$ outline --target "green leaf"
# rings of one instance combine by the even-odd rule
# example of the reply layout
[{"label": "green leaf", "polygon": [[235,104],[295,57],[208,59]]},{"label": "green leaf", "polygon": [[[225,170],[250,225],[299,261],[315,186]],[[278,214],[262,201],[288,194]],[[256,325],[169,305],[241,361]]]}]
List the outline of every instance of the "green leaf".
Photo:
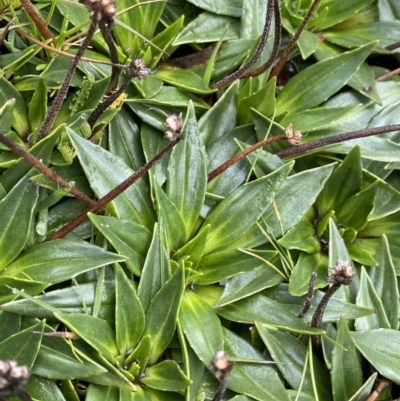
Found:
[{"label": "green leaf", "polygon": [[117,345],[115,339],[115,334],[111,327],[104,320],[94,316],[81,314],[69,314],[58,312],[54,313],[55,317],[66,325],[69,329],[80,337],[98,351],[98,353],[104,356],[108,361],[113,362],[118,353]]},{"label": "green leaf", "polygon": [[[306,369],[306,374],[302,382],[302,376],[306,359],[307,347],[303,342],[289,333],[283,332],[261,323],[256,322],[256,328],[274,361],[279,362],[276,366],[284,378],[293,389],[298,390],[302,384],[302,391],[313,396],[314,394],[313,386],[310,374],[310,368],[308,363]],[[318,358],[313,357],[315,380],[315,385],[320,399],[326,401],[332,400],[332,394],[329,373],[326,367],[322,364]]]},{"label": "green leaf", "polygon": [[205,250],[205,254],[210,253],[222,246],[226,245],[235,240],[245,233],[258,219],[264,212],[282,183],[289,173],[293,166],[293,163],[288,163],[269,175],[246,184],[239,188],[217,205],[204,222],[202,226],[210,225],[210,230]]},{"label": "green leaf", "polygon": [[34,280],[43,282],[58,283],[70,279],[80,274],[112,263],[123,262],[127,258],[106,251],[99,247],[92,245],[87,242],[60,239],[37,245],[24,252],[8,266],[5,272],[9,277],[24,278],[29,277]]},{"label": "green leaf", "polygon": [[315,236],[315,228],[308,220],[302,219],[281,238],[278,243],[287,249],[297,249],[305,252],[310,254],[314,253],[319,252],[321,247],[319,242]]},{"label": "green leaf", "polygon": [[400,331],[389,329],[376,329],[378,330],[373,330],[357,332],[350,332],[351,336],[357,348],[371,364],[381,375],[397,384],[400,384],[400,380],[398,374],[400,367],[400,359],[396,344],[399,344],[400,340]]},{"label": "green leaf", "polygon": [[148,336],[143,336],[136,348],[132,352],[128,357],[125,362],[126,365],[132,369],[132,366],[137,363],[140,367],[139,372],[142,373],[147,367],[148,359],[150,354],[151,344],[151,336],[147,335]]},{"label": "green leaf", "polygon": [[[290,399],[274,367],[262,364],[239,362],[233,362],[233,367],[229,375],[228,388],[239,393],[242,393],[260,401],[289,401]],[[243,359],[259,361],[266,361],[261,353],[240,337],[227,329],[224,329],[225,339],[225,349],[229,357]],[[268,385],[264,385],[267,381]]]},{"label": "green leaf", "polygon": [[51,380],[41,377],[32,374],[26,386],[26,390],[33,400],[50,401],[66,401],[66,400],[58,385],[55,381]]},{"label": "green leaf", "polygon": [[101,400],[108,401],[119,401],[119,395],[118,388],[113,386],[103,386],[91,383],[88,387],[87,389],[86,398],[85,396],[86,401],[97,401],[101,399]]},{"label": "green leaf", "polygon": [[224,339],[221,323],[214,310],[200,297],[194,292],[187,290],[183,296],[179,313],[179,321],[190,345],[204,365],[208,366],[217,351],[221,349]]},{"label": "green leaf", "polygon": [[14,110],[16,103],[16,98],[12,98],[8,100],[0,107],[0,123],[2,127],[2,132],[6,133],[10,131],[11,131],[12,123],[12,118],[14,111]]},{"label": "green leaf", "polygon": [[29,118],[33,133],[37,134],[41,126],[41,125],[45,118],[47,111],[47,88],[45,83],[43,79],[40,79],[37,87],[33,95],[30,103],[29,112]]},{"label": "green leaf", "polygon": [[375,373],[371,375],[368,379],[363,385],[350,400],[351,401],[363,401],[372,394],[374,383],[378,374],[376,371]]},{"label": "green leaf", "polygon": [[10,277],[4,276],[0,276],[0,303],[8,302],[14,299],[15,297],[14,289],[20,290],[30,295],[36,295],[42,292],[46,288],[51,284],[49,283],[45,283],[28,279],[18,279]]},{"label": "green leaf", "polygon": [[186,226],[186,240],[188,240],[202,208],[204,201],[207,183],[206,156],[204,146],[198,132],[193,102],[189,102],[187,118],[184,126],[185,140],[180,142],[172,151],[168,167],[168,175],[166,191],[168,196],[176,206]]},{"label": "green leaf", "polygon": [[369,316],[356,319],[355,326],[358,331],[365,330],[371,330],[381,328],[390,328],[390,324],[389,322],[381,301],[378,296],[364,267],[362,265],[360,280],[359,291],[356,300],[356,304],[374,309],[375,309],[375,314]]},{"label": "green leaf", "polygon": [[42,332],[44,328],[45,322],[41,321],[36,324],[8,337],[8,338],[0,342],[0,353],[2,360],[6,361],[9,360],[13,360],[17,361],[19,365],[24,365],[31,369],[38,354],[42,338],[42,336],[32,334],[32,331],[37,331]]},{"label": "green leaf", "polygon": [[12,84],[8,80],[1,76],[0,81],[0,103],[4,104],[13,97],[16,101],[12,119],[12,125],[15,130],[21,138],[25,138],[30,132],[30,127],[28,117],[24,100],[20,92],[16,90]]},{"label": "green leaf", "polygon": [[175,361],[171,360],[165,360],[156,365],[151,367],[147,370],[145,376],[139,380],[147,386],[153,388],[165,391],[173,391],[177,392],[185,390],[189,385],[190,381],[184,374]]},{"label": "green leaf", "polygon": [[[44,335],[42,341],[39,352],[32,370],[33,373],[46,378],[58,380],[80,379],[89,376],[95,376],[104,374],[107,370],[92,360],[83,353],[73,347],[73,345],[63,338],[55,337],[51,337]],[[52,330],[50,334],[54,332]]]},{"label": "green leaf", "polygon": [[288,310],[280,304],[262,295],[257,294],[250,297],[222,307],[215,307],[216,312],[221,316],[226,319],[237,322],[251,324],[257,321],[292,332],[304,334],[310,334],[314,335],[320,333],[324,333],[324,330],[311,327],[306,323]]},{"label": "green leaf", "polygon": [[34,212],[39,194],[38,187],[31,183],[27,178],[22,178],[15,186],[0,202],[0,222],[1,232],[0,236],[1,262],[1,270],[8,275],[10,275],[10,270],[4,271],[8,264],[15,259],[24,248],[29,236]]},{"label": "green leaf", "polygon": [[169,261],[160,238],[160,229],[156,223],[153,233],[153,237],[149,248],[148,249],[147,255],[138,288],[138,296],[145,312],[146,311],[151,301],[170,276],[170,270]]},{"label": "green leaf", "polygon": [[338,325],[336,341],[337,342],[345,347],[347,351],[345,351],[338,347],[334,347],[332,354],[332,367],[331,371],[332,387],[333,396],[335,401],[349,400],[358,390],[362,385],[363,375],[358,354],[351,337],[345,318],[342,316]]},{"label": "green leaf", "polygon": [[[209,12],[205,12],[200,14],[197,18],[192,21],[182,30],[180,34],[173,43],[173,47],[187,43],[196,43],[217,42],[224,34],[224,40],[239,39],[240,35],[240,23],[238,19],[226,16],[218,16]],[[226,30],[227,25],[230,27]]]},{"label": "green leaf", "polygon": [[[351,77],[358,69],[360,65],[371,52],[377,42],[373,42],[352,51],[346,52],[339,56],[315,64],[307,68],[298,74],[289,81],[278,96],[276,105],[277,109],[277,115],[304,110],[317,106],[326,100],[344,86]],[[313,81],[313,85],[309,84]]]},{"label": "green leaf", "polygon": [[136,275],[140,276],[151,241],[152,234],[148,229],[141,225],[134,223],[133,221],[106,216],[100,216],[90,213],[88,215],[90,220],[105,237],[117,251],[120,254],[130,259],[125,261],[125,263],[129,270]]},{"label": "green leaf", "polygon": [[184,290],[184,269],[180,265],[172,276],[162,287],[152,300],[146,313],[146,327],[142,336],[151,335],[152,344],[149,359],[149,365],[154,365],[170,342],[175,332],[176,322],[182,295]]},{"label": "green leaf", "polygon": [[323,189],[319,195],[316,202],[318,209],[318,214],[322,217],[331,210],[336,210],[344,203],[346,199],[354,195],[359,191],[361,187],[362,173],[361,154],[359,146],[355,146],[348,154],[337,168],[333,172],[327,181]]},{"label": "green leaf", "polygon": [[[82,138],[71,130],[68,129],[71,140],[78,152],[79,159],[92,188],[98,198],[101,198],[134,173],[122,160],[98,146]],[[148,186],[144,179],[139,179],[113,201],[118,217],[128,219],[147,228],[152,231],[155,219],[155,214],[153,209]]]},{"label": "green leaf", "polygon": [[339,209],[336,214],[339,223],[358,231],[366,226],[368,216],[372,210],[375,202],[375,198],[378,188],[378,182],[377,180],[363,190],[349,198],[346,201]]},{"label": "green leaf", "polygon": [[145,317],[141,303],[133,287],[133,283],[130,282],[120,266],[116,265],[115,268],[116,294],[115,305],[115,319],[116,341],[120,354],[124,355],[138,343],[145,326]]},{"label": "green leaf", "polygon": [[190,2],[198,7],[216,14],[229,15],[239,17],[242,15],[242,0],[223,0],[216,2],[209,0],[189,0]]},{"label": "green leaf", "polygon": [[399,298],[399,292],[395,269],[390,252],[387,236],[383,235],[375,257],[379,265],[370,268],[369,273],[370,278],[377,295],[381,301],[386,315],[392,329],[398,329],[399,325],[398,314],[398,303],[393,301]]},{"label": "green leaf", "polygon": [[21,315],[16,314],[7,312],[3,310],[0,314],[0,342],[6,339],[12,335],[17,333],[20,331],[21,321]]}]

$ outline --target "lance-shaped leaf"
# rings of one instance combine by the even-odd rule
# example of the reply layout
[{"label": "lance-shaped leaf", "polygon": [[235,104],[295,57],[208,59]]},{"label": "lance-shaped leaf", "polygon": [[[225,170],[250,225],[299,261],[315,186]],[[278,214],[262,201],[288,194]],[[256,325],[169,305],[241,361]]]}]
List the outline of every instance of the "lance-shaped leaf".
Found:
[{"label": "lance-shaped leaf", "polygon": [[19,279],[11,277],[0,276],[0,304],[11,301],[16,298],[15,297],[14,289],[22,290],[28,294],[33,296],[38,294],[42,292],[46,288],[51,284],[49,283],[45,283],[32,280],[24,279]]},{"label": "lance-shaped leaf", "polygon": [[104,356],[108,361],[113,362],[118,353],[118,348],[115,339],[115,334],[111,327],[102,319],[91,315],[77,314],[69,314],[58,312],[54,314],[56,318],[65,324],[69,329],[80,337],[98,351],[98,353]]},{"label": "lance-shaped leaf", "polygon": [[116,297],[115,302],[115,319],[116,341],[120,354],[123,355],[133,348],[138,342],[144,329],[145,321],[145,317],[141,303],[132,284],[118,264],[115,268]]},{"label": "lance-shaped leaf", "polygon": [[150,335],[152,341],[149,359],[149,365],[154,365],[162,353],[166,348],[170,342],[175,332],[177,318],[181,300],[184,289],[184,269],[180,265],[172,276],[162,287],[152,300],[146,313],[146,325],[143,336]]},{"label": "lance-shaped leaf", "polygon": [[[36,400],[47,401],[66,401],[64,396],[60,389],[59,385],[53,380],[51,380],[32,374],[25,388],[26,392],[30,395],[32,399]],[[78,400],[77,399],[70,398],[75,401]],[[64,381],[63,386],[66,385]]]},{"label": "lance-shaped leaf", "polygon": [[197,128],[197,125],[193,103],[189,102],[187,119],[183,128],[185,135],[185,140],[181,141],[173,150],[169,162],[166,192],[168,196],[177,208],[186,226],[186,239],[188,239],[201,211],[204,201],[207,183],[207,171],[205,149]]},{"label": "lance-shaped leaf", "polygon": [[[101,198],[134,173],[121,159],[100,147],[91,143],[69,129],[68,130],[71,140],[78,152],[79,159],[91,186],[97,197]],[[155,215],[150,196],[148,185],[144,180],[139,179],[113,201],[118,217],[131,220],[151,230],[154,224],[155,219]]]},{"label": "lance-shaped leaf", "polygon": [[[302,391],[314,396],[314,391],[310,373],[309,365],[307,366],[303,384],[302,381],[302,376],[306,359],[307,347],[302,341],[288,333],[273,328],[273,327],[257,322],[256,323],[257,330],[271,355],[274,361],[279,362],[276,366],[279,370],[284,378],[292,388],[297,390],[302,385]],[[320,400],[332,401],[332,395],[331,386],[328,369],[321,363],[319,359],[314,357],[313,360],[314,365],[315,383]]]},{"label": "lance-shaped leaf", "polygon": [[[268,400],[273,401],[289,401],[290,399],[282,382],[273,366],[269,366],[265,364],[250,363],[242,362],[233,362],[233,368],[229,375],[228,387],[236,392],[245,394],[260,401]],[[265,361],[261,353],[240,337],[228,330],[224,328],[225,340],[225,349],[229,357],[258,361]]]},{"label": "lance-shaped leaf", "polygon": [[27,276],[34,280],[43,282],[56,283],[64,281],[83,273],[99,267],[114,263],[126,261],[125,257],[106,251],[99,247],[92,245],[87,242],[78,241],[63,239],[47,242],[34,246],[27,251],[22,253],[16,260],[9,265],[4,273],[8,276],[19,278],[26,278]]},{"label": "lance-shaped leaf", "polygon": [[372,42],[355,50],[347,52],[332,58],[315,64],[305,69],[290,80],[285,86],[277,98],[277,115],[309,109],[322,103],[344,86],[360,66],[365,59],[371,52],[375,46],[376,42]]},{"label": "lance-shaped leaf", "polygon": [[222,246],[227,245],[244,234],[247,230],[252,227],[266,209],[285,178],[286,178],[293,166],[293,163],[288,163],[269,175],[251,182],[240,187],[217,205],[204,222],[202,226],[210,225],[210,229],[205,250],[205,254],[210,253]]},{"label": "lance-shaped leaf", "polygon": [[381,375],[397,384],[400,384],[400,380],[398,372],[400,371],[400,356],[396,345],[400,343],[400,331],[389,329],[378,329],[376,330],[362,331],[350,333],[355,345],[362,354]]},{"label": "lance-shaped leaf", "polygon": [[[23,178],[18,183],[0,202],[0,225],[1,229],[0,236],[0,247],[1,251],[0,270],[3,270],[10,262],[16,258],[23,249],[29,236],[34,210],[39,195],[38,187],[29,182],[27,178]],[[42,282],[47,280],[38,280]]]},{"label": "lance-shaped leaf", "polygon": [[[88,387],[85,399],[88,401],[96,401],[100,400],[109,401],[120,401],[119,395],[119,391],[117,387],[111,386],[103,386],[96,384],[91,383]],[[123,390],[126,391],[128,390]]]},{"label": "lance-shaped leaf", "polygon": [[224,339],[221,323],[214,310],[200,297],[195,293],[191,291],[186,291],[183,297],[179,315],[179,320],[186,337],[191,347],[203,363],[208,366],[217,351],[221,349]]},{"label": "lance-shaped leaf", "polygon": [[1,359],[5,361],[8,360],[16,360],[20,366],[24,365],[31,369],[39,351],[42,337],[41,335],[33,334],[32,331],[37,331],[41,332],[44,330],[45,322],[41,321],[36,324],[9,337],[0,343],[0,351]]},{"label": "lance-shaped leaf", "polygon": [[363,376],[358,353],[351,338],[347,323],[344,317],[342,316],[338,325],[338,329],[336,338],[336,342],[344,346],[347,351],[344,350],[339,347],[334,347],[332,355],[332,367],[331,372],[333,396],[335,401],[349,400],[358,390],[362,385],[362,380]]},{"label": "lance-shaped leaf", "polygon": [[185,375],[182,371],[179,366],[175,361],[171,360],[166,360],[161,362],[156,365],[151,367],[146,371],[145,376],[140,381],[149,387],[165,391],[175,391],[177,392],[185,390],[189,385],[190,381]]}]

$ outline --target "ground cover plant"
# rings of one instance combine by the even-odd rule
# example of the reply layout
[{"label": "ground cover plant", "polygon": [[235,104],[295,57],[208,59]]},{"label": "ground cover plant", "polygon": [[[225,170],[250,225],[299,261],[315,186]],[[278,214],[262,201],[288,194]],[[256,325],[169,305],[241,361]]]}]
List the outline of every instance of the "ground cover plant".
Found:
[{"label": "ground cover plant", "polygon": [[399,293],[400,139],[398,122],[400,89],[397,73],[400,10],[395,0],[298,0],[173,0],[169,1],[87,0],[84,4],[71,0],[43,1],[1,1],[0,156],[0,399],[54,401],[177,401],[224,400],[369,401],[399,397],[400,373]]}]

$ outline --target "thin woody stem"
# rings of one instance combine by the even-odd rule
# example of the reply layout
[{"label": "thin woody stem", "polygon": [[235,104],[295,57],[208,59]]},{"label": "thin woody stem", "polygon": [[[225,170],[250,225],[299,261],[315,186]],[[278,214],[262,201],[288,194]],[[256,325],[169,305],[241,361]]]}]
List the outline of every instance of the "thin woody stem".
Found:
[{"label": "thin woody stem", "polygon": [[270,29],[272,17],[274,10],[275,0],[269,0],[268,2],[264,27],[261,39],[257,48],[255,52],[242,68],[227,76],[212,85],[211,88],[216,89],[220,89],[229,85],[236,80],[241,78],[245,73],[247,73],[260,57],[265,46],[267,41]]},{"label": "thin woody stem", "polygon": [[129,187],[133,184],[170,151],[180,141],[181,137],[178,137],[174,142],[170,142],[166,147],[151,160],[140,168],[133,174],[107,194],[96,202],[96,204],[91,206],[67,224],[47,238],[46,241],[62,238],[73,230],[86,220],[88,213],[95,213],[103,209],[107,204],[113,200]]},{"label": "thin woody stem", "polygon": [[303,318],[309,309],[310,309],[314,295],[316,279],[317,277],[317,272],[312,272],[308,288],[307,298],[300,313],[298,315],[299,318]]},{"label": "thin woody stem", "polygon": [[59,185],[59,186],[64,188],[71,189],[71,193],[78,199],[90,207],[97,203],[91,199],[77,188],[71,187],[70,183],[66,181],[61,177],[44,164],[31,154],[18,145],[13,141],[4,135],[0,133],[0,142],[7,146],[14,154],[21,157],[39,171]]},{"label": "thin woody stem", "polygon": [[91,24],[88,30],[87,36],[85,38],[77,52],[74,59],[71,62],[71,64],[61,87],[57,94],[49,111],[40,129],[38,136],[38,141],[46,136],[47,136],[50,131],[60,109],[65,99],[69,89],[69,86],[81,57],[88,46],[96,30],[97,25],[100,18],[99,12],[94,12],[92,15]]},{"label": "thin woody stem", "polygon": [[241,160],[254,151],[258,149],[271,143],[279,141],[288,139],[286,135],[281,135],[270,138],[268,138],[253,145],[249,147],[238,153],[208,174],[208,182],[212,181],[215,178],[226,170],[234,164]]},{"label": "thin woody stem", "polygon": [[263,65],[256,69],[249,71],[240,78],[255,77],[263,73],[268,70],[275,60],[279,52],[280,46],[281,44],[282,30],[281,13],[279,0],[275,0],[274,14],[275,18],[275,34],[274,43],[271,55],[267,61]]},{"label": "thin woody stem", "polygon": [[342,142],[353,139],[357,139],[370,136],[391,132],[400,130],[400,124],[395,125],[391,125],[380,127],[371,128],[349,132],[322,139],[299,145],[295,147],[289,148],[275,154],[282,159],[288,159],[305,153],[308,151],[330,145]]},{"label": "thin woody stem", "polygon": [[45,40],[46,40],[50,39],[53,45],[56,46],[56,39],[48,28],[45,21],[43,19],[37,10],[29,0],[20,0],[20,2],[23,7],[33,21],[35,25],[38,29]]},{"label": "thin woody stem", "polygon": [[271,74],[271,78],[275,76],[277,77],[280,73],[290,54],[295,45],[317,7],[321,0],[315,0],[312,4],[305,17],[287,46],[283,52],[281,56]]}]

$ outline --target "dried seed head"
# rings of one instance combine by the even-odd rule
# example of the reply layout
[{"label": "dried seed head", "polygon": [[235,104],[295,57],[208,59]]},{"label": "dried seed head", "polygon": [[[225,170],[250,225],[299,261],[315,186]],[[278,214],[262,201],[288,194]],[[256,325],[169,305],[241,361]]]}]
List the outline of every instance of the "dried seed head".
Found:
[{"label": "dried seed head", "polygon": [[93,12],[98,12],[100,13],[99,17],[100,19],[104,19],[105,18],[109,20],[113,18],[114,17],[116,12],[115,5],[115,1],[113,0],[85,0],[84,4],[86,8]]},{"label": "dried seed head", "polygon": [[19,366],[16,361],[0,361],[0,395],[7,397],[11,396],[22,391],[27,383],[28,379],[30,375],[28,368],[25,366]]},{"label": "dried seed head", "polygon": [[182,129],[183,127],[182,112],[179,116],[175,115],[168,116],[165,122],[165,124],[168,129],[164,134],[164,137],[170,141],[175,141],[176,139],[180,139],[184,136],[183,135]]},{"label": "dried seed head", "polygon": [[352,279],[355,275],[354,269],[348,261],[344,261],[338,260],[336,266],[332,268],[329,268],[329,275],[326,281],[330,284],[336,284],[351,285]]},{"label": "dried seed head", "polygon": [[144,80],[149,75],[153,73],[152,69],[147,68],[145,62],[141,59],[136,59],[132,61],[128,67],[127,74],[131,77],[136,77],[140,80]]},{"label": "dried seed head", "polygon": [[224,377],[229,373],[233,366],[233,365],[229,360],[227,354],[223,351],[218,351],[215,355],[211,362],[209,366],[210,371],[216,375],[218,377]]},{"label": "dried seed head", "polygon": [[299,131],[294,131],[294,126],[291,122],[285,130],[285,134],[287,138],[289,143],[294,146],[296,146],[300,144],[300,141],[303,137],[302,133]]}]

